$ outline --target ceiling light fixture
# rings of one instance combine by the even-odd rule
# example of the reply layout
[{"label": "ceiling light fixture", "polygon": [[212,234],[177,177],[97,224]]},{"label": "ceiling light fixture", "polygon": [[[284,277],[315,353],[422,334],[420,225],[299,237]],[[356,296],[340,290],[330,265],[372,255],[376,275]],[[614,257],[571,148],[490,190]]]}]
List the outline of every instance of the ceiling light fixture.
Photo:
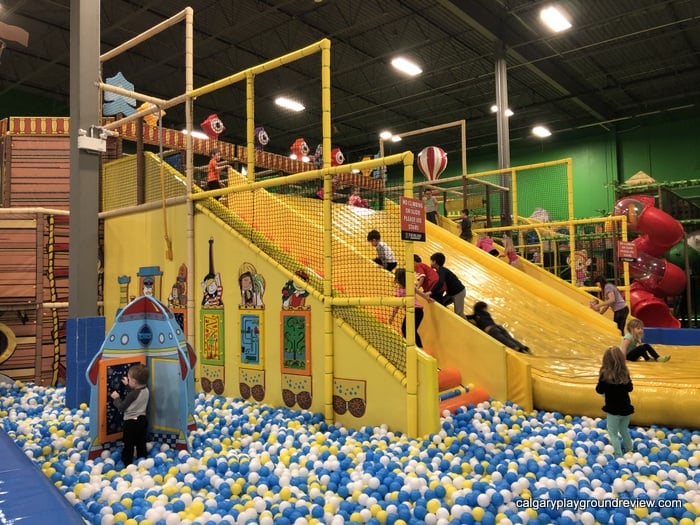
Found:
[{"label": "ceiling light fixture", "polygon": [[304,105],[296,101],[289,99],[285,97],[279,97],[275,99],[275,103],[279,106],[296,112],[300,112],[306,109]]},{"label": "ceiling light fixture", "polygon": [[402,140],[402,137],[399,135],[394,135],[391,137],[391,141],[394,142],[398,142]]},{"label": "ceiling light fixture", "polygon": [[[200,131],[194,130],[192,132],[192,136],[193,138],[204,139],[209,139],[209,137],[204,133]],[[182,133],[186,135],[188,133],[186,129],[182,129],[181,132]]]},{"label": "ceiling light fixture", "polygon": [[552,135],[551,131],[547,128],[543,126],[536,126],[532,129],[532,133],[536,136],[541,138],[545,138],[550,136]]},{"label": "ceiling light fixture", "polygon": [[[514,115],[514,113],[509,107],[505,112],[506,117],[510,117]],[[498,110],[498,106],[494,104],[490,108],[492,113],[496,113]]]},{"label": "ceiling light fixture", "polygon": [[541,10],[540,15],[541,20],[552,30],[557,33],[568,29],[572,27],[572,25],[563,13],[555,7],[551,6]]},{"label": "ceiling light fixture", "polygon": [[391,139],[393,135],[390,131],[386,130],[382,131],[381,131],[379,135],[380,139],[384,140],[385,141]]},{"label": "ceiling light fixture", "polygon": [[422,73],[422,69],[417,65],[413,62],[403,57],[398,57],[393,59],[392,59],[391,63],[394,68],[410,76],[416,76]]}]

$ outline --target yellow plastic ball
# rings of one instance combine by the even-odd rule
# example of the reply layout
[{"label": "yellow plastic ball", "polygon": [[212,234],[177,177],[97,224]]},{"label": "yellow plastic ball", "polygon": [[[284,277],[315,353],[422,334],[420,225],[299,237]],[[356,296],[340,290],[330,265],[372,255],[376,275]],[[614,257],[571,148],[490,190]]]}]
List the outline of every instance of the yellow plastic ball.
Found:
[{"label": "yellow plastic ball", "polygon": [[200,500],[194,500],[190,506],[189,511],[195,515],[196,516],[197,516],[201,515],[204,511],[204,505],[202,501]]},{"label": "yellow plastic ball", "polygon": [[124,512],[117,512],[114,516],[113,522],[121,522],[125,523],[128,518],[127,514]]},{"label": "yellow plastic ball", "polygon": [[437,512],[441,505],[439,500],[435,498],[428,500],[426,507],[428,511],[429,512],[434,514]]},{"label": "yellow plastic ball", "polygon": [[292,494],[290,488],[288,487],[282,487],[279,494],[282,501],[289,501],[289,498],[290,500]]},{"label": "yellow plastic ball", "polygon": [[132,507],[132,503],[133,503],[131,498],[126,497],[121,500],[121,504],[126,508],[130,510]]},{"label": "yellow plastic ball", "polygon": [[473,517],[475,521],[480,522],[482,521],[485,513],[484,509],[480,507],[475,507],[477,508],[472,509],[472,517]]}]

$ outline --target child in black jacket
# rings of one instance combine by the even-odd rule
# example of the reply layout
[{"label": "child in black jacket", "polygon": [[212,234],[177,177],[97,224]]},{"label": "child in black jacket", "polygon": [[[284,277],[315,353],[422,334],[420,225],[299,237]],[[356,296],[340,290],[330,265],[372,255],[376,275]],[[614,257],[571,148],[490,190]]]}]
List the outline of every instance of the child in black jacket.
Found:
[{"label": "child in black jacket", "polygon": [[631,416],[634,412],[634,408],[631,403],[629,393],[634,389],[627,366],[625,355],[619,347],[608,347],[603,356],[596,392],[605,396],[605,404],[602,409],[607,415],[607,428],[615,456],[620,457],[623,452],[631,452],[633,445],[628,429]]}]

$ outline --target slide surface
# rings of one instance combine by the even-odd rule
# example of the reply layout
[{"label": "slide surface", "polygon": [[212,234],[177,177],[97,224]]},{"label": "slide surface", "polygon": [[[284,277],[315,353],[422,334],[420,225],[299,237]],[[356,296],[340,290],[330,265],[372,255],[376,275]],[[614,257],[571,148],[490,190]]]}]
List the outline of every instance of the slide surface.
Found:
[{"label": "slide surface", "polygon": [[[505,327],[519,340],[531,348],[534,356],[518,355],[519,359],[525,360],[530,370],[535,408],[579,415],[601,416],[603,401],[594,391],[603,352],[609,346],[621,344],[621,337],[612,321],[589,309],[576,294],[569,296],[509,265],[502,259],[492,256],[439,227],[428,223],[426,243],[414,243],[415,250],[427,263],[431,254],[439,251],[446,255],[446,266],[458,275],[466,286],[465,312],[471,312],[471,304],[480,300],[487,302],[495,321]],[[668,363],[645,362],[628,363],[635,387],[632,397],[636,410],[633,420],[636,424],[654,424],[700,428],[700,345],[691,347],[657,347],[660,354],[669,354],[673,357]],[[367,231],[377,227],[387,238],[387,225],[398,225],[398,221],[381,216],[392,212],[377,212],[333,204],[334,220],[346,226],[333,231],[339,240],[372,259],[373,249],[366,240]],[[438,335],[430,332],[440,330],[442,316],[456,316],[436,305],[430,305],[433,320],[420,328],[424,341],[441,341],[440,348],[433,349],[440,367],[450,360],[449,355],[468,350],[471,343],[484,335],[465,321],[459,323],[464,327],[454,331],[454,319],[447,331]],[[283,197],[291,208],[298,204],[298,212],[320,226],[322,201],[297,197]],[[488,366],[471,377],[488,377]],[[403,257],[402,247],[394,247],[397,257]],[[470,366],[478,370],[480,362],[472,362]],[[391,238],[398,238],[398,232],[392,232]],[[484,386],[475,378],[475,386]]]}]

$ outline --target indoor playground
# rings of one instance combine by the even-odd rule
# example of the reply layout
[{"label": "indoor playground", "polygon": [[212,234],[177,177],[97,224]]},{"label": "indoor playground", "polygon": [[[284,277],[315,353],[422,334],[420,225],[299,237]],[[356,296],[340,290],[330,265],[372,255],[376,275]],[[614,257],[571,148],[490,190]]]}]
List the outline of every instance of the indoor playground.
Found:
[{"label": "indoor playground", "polygon": [[[68,319],[73,215],[69,189],[70,118],[11,116],[1,122],[3,173],[0,215],[0,419],[0,523],[88,523],[93,525],[348,524],[693,524],[700,519],[700,342],[697,329],[698,213],[682,192],[700,181],[664,185],[640,172],[617,187],[611,211],[588,219],[575,216],[576,187],[571,157],[477,173],[467,170],[465,120],[446,124],[462,139],[462,159],[449,158],[458,176],[441,176],[449,162],[443,149],[431,142],[432,128],[403,131],[421,144],[419,151],[385,151],[348,162],[331,137],[331,40],[326,39],[195,89],[191,66],[183,70],[185,93],[167,101],[128,86],[129,71],[96,82],[101,117],[79,142],[80,155],[99,155],[99,223],[95,257],[99,308],[96,316]],[[595,391],[604,350],[622,339],[610,311],[601,316],[592,306],[603,300],[593,278],[600,274],[619,287],[633,317],[644,321],[645,339],[670,361],[627,363],[633,380],[632,451],[616,458],[607,434],[603,398]],[[265,150],[271,138],[255,119],[255,83],[301,60],[317,66],[323,112],[318,149],[298,138],[289,157]],[[399,295],[394,273],[375,261],[379,251],[367,238],[376,229],[410,283],[416,281],[415,255],[427,264],[437,252],[465,286],[464,314],[478,301],[486,302],[496,322],[531,350],[525,354],[510,349],[454,311],[459,307],[417,297],[412,286]],[[122,418],[108,397],[136,362],[149,367],[149,455],[126,467],[122,461]],[[225,124],[214,114],[198,125],[191,119],[199,104],[237,82],[246,85],[246,144],[238,145],[219,139]],[[165,23],[101,56],[100,65],[166,27],[181,27],[191,36],[192,11],[188,8]],[[179,105],[187,106],[187,134],[163,125],[163,114]],[[425,221],[425,189],[437,196],[438,222]],[[473,241],[459,236],[462,209],[470,210]],[[212,161],[221,174],[221,187],[209,187]],[[496,256],[477,246],[478,238],[493,239]],[[191,39],[184,38],[184,55],[192,57]],[[195,126],[205,130],[206,138],[192,136]]]}]

